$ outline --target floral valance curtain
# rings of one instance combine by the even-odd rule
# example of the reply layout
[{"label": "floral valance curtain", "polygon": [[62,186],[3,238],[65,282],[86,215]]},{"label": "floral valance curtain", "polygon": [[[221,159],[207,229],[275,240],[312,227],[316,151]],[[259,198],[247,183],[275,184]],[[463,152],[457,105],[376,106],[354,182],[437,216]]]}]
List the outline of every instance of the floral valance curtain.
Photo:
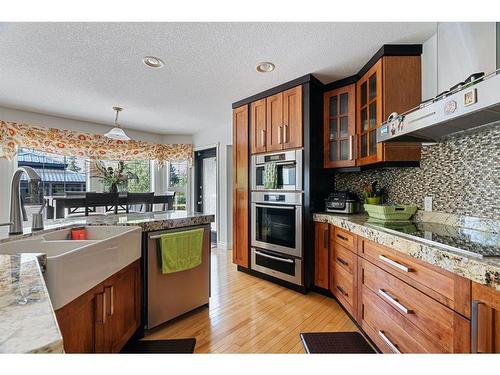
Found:
[{"label": "floral valance curtain", "polygon": [[180,161],[187,160],[191,165],[193,149],[191,144],[156,144],[148,142],[131,140],[127,141],[115,140],[102,136],[64,129],[48,128],[13,122],[0,121],[0,158],[12,159],[16,155],[18,147],[26,147],[50,153],[68,156],[75,156],[95,160],[157,160],[161,166],[168,161]]}]

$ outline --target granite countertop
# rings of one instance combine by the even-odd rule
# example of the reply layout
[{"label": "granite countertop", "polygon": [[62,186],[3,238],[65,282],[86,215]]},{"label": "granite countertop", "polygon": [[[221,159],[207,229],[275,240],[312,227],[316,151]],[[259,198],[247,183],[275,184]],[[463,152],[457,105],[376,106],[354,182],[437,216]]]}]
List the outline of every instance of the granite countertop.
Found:
[{"label": "granite countertop", "polygon": [[[500,257],[485,257],[481,258],[445,248],[436,244],[399,234],[389,229],[373,225],[369,220],[368,216],[363,214],[351,215],[344,215],[325,213],[316,213],[313,217],[314,221],[330,223],[375,242],[454,273],[478,283],[500,290]],[[476,243],[483,244],[490,252],[492,248],[498,248],[498,238],[496,233],[475,231]],[[437,232],[458,231],[458,227],[434,223],[428,223],[430,227],[435,227]]]},{"label": "granite countertop", "polygon": [[[63,353],[63,342],[42,273],[46,263],[46,258],[44,254],[25,253],[13,255],[0,254],[0,353]],[[169,211],[149,213],[133,214],[103,215],[45,221],[45,230],[32,233],[29,228],[25,228],[25,233],[18,235],[8,235],[8,228],[0,228],[0,243],[9,241],[13,241],[74,226],[89,225],[122,225],[139,226],[146,232],[203,224],[207,224],[214,221],[214,215],[201,214],[184,211]]]},{"label": "granite countertop", "polygon": [[32,254],[20,254],[16,255],[0,255],[0,353],[63,353],[63,341],[44,281],[39,262],[44,262],[44,256]]},{"label": "granite countertop", "polygon": [[213,222],[216,217],[212,214],[202,214],[194,212],[184,211],[163,211],[159,212],[119,214],[115,215],[93,215],[85,217],[80,217],[50,220],[45,220],[43,230],[32,232],[30,227],[26,227],[23,234],[13,235],[8,235],[8,227],[0,227],[0,242],[10,241],[51,232],[69,227],[85,225],[114,225],[137,226],[142,227],[144,232],[146,232],[209,223]]}]

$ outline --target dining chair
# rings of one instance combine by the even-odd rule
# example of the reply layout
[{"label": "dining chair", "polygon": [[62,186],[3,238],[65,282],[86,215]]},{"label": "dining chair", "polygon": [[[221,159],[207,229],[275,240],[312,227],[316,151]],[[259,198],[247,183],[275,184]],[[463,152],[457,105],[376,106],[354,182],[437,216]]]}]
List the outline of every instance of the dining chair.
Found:
[{"label": "dining chair", "polygon": [[[127,197],[126,212],[151,212],[153,207],[154,199],[154,192],[150,192],[146,193],[127,193]],[[144,206],[145,207],[144,211],[143,210]],[[136,208],[139,206],[139,209]]]},{"label": "dining chair", "polygon": [[88,192],[85,196],[85,216],[87,216],[92,212],[96,212],[96,207],[105,207],[105,212],[109,212],[112,210],[116,214],[118,210],[118,193],[92,193]]}]

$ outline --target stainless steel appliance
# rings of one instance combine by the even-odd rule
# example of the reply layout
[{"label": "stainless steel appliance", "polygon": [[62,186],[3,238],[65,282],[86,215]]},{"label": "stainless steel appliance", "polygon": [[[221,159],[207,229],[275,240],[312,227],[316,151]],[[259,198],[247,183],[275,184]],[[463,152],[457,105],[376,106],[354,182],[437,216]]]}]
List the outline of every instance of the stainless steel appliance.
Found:
[{"label": "stainless steel appliance", "polygon": [[500,69],[486,75],[478,73],[472,75],[464,81],[454,86],[450,90],[440,94],[434,99],[423,102],[420,106],[400,115],[391,115],[388,121],[382,124],[377,130],[377,142],[413,140],[422,141],[435,141],[446,135],[492,123],[500,120]]},{"label": "stainless steel appliance", "polygon": [[278,186],[276,190],[297,191],[302,191],[303,161],[303,150],[290,150],[256,155],[252,155],[251,160],[251,182],[252,190],[266,190],[264,187],[264,171],[266,163],[276,163],[277,169]]},{"label": "stainless steel appliance", "polygon": [[346,191],[338,191],[331,193],[327,199],[325,199],[325,208],[326,212],[335,213],[339,213],[354,214],[360,211],[361,204],[357,195],[353,193]]},{"label": "stainless steel appliance", "polygon": [[297,285],[303,285],[302,272],[302,259],[292,257],[281,254],[251,247],[251,269],[261,272]]},{"label": "stainless steel appliance", "polygon": [[278,192],[274,193],[258,192],[252,192],[251,215],[251,246],[301,258],[302,254],[303,216],[302,209],[302,193],[294,192]]},{"label": "stainless steel appliance", "polygon": [[[210,225],[203,225],[148,233],[148,241],[145,270],[143,277],[146,288],[146,295],[144,300],[146,315],[145,328],[150,329],[196,308],[209,303],[210,287]],[[193,229],[204,228],[204,233],[201,265],[188,270],[164,275],[161,270],[161,263],[159,259],[159,248],[157,243],[161,234]]]}]

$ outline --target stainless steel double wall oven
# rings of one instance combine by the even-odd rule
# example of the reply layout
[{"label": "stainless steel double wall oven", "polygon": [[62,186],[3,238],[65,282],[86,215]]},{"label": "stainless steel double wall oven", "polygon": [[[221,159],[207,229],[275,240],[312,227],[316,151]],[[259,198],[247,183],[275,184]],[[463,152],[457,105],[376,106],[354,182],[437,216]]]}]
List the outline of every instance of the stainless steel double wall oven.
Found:
[{"label": "stainless steel double wall oven", "polygon": [[[251,156],[251,182],[252,186],[251,201],[251,269],[300,286],[304,286],[303,273],[303,182],[303,165],[302,161],[303,149],[261,154]],[[265,171],[267,163],[272,163],[275,171],[275,180],[274,189],[265,189]]]}]

